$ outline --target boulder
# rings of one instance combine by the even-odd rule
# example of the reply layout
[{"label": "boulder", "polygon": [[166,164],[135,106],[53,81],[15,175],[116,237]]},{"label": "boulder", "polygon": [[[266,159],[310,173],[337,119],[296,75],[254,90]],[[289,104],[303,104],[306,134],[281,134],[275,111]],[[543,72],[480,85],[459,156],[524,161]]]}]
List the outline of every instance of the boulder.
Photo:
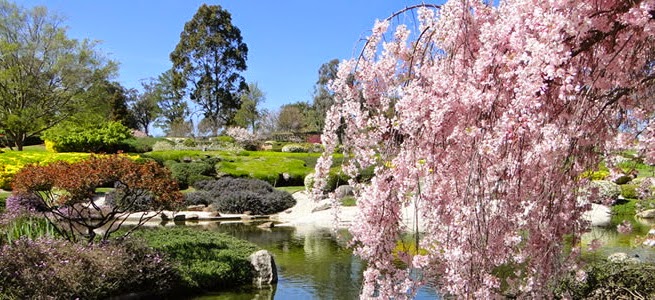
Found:
[{"label": "boulder", "polygon": [[332,207],[330,203],[323,203],[314,208],[311,212],[313,213],[315,212],[327,210],[331,208]]},{"label": "boulder", "polygon": [[182,214],[176,214],[173,219],[176,222],[182,221],[182,222],[186,220],[186,215]]},{"label": "boulder", "polygon": [[273,284],[277,283],[278,278],[276,265],[273,257],[269,251],[265,250],[259,250],[249,256],[249,260],[252,265],[254,270],[253,283],[256,287],[261,288]]},{"label": "boulder", "polygon": [[354,192],[353,188],[349,185],[341,185],[335,189],[335,195],[337,199],[342,199],[346,197],[350,197],[354,196]]},{"label": "boulder", "polygon": [[187,221],[192,220],[199,220],[199,215],[194,213],[192,214],[186,215],[186,219]]},{"label": "boulder", "polygon": [[612,254],[608,256],[607,260],[611,262],[618,263],[628,262],[629,263],[639,263],[640,259],[637,257],[632,257],[628,256],[628,254],[622,252],[618,252]]},{"label": "boulder", "polygon": [[613,203],[621,194],[621,189],[619,185],[611,181],[603,180],[595,180],[590,182],[588,186],[584,189],[590,193],[597,192],[597,196],[591,201],[594,203],[607,205]]},{"label": "boulder", "polygon": [[266,222],[264,223],[263,223],[257,226],[257,227],[265,229],[269,229],[274,227],[275,226],[273,222]]},{"label": "boulder", "polygon": [[645,219],[651,219],[655,218],[655,209],[649,209],[640,212],[636,214],[637,217]]},{"label": "boulder", "polygon": [[211,205],[204,207],[202,211],[205,212],[216,212],[217,214],[217,210],[215,206],[215,205],[211,204],[213,205]]},{"label": "boulder", "polygon": [[206,208],[205,205],[190,205],[192,206],[187,206],[186,210],[189,211],[198,211],[198,212],[202,211]]},{"label": "boulder", "polygon": [[611,209],[604,205],[592,203],[591,205],[591,209],[583,214],[583,218],[591,223],[592,226],[606,226],[610,224],[611,218]]}]

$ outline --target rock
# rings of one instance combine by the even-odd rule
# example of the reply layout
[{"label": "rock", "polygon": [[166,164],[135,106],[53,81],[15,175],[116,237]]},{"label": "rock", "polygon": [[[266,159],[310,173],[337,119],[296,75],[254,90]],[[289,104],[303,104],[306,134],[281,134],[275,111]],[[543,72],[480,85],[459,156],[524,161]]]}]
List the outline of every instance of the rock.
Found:
[{"label": "rock", "polygon": [[266,222],[264,223],[257,226],[257,227],[266,229],[273,228],[275,226],[273,222]]},{"label": "rock", "polygon": [[640,212],[636,214],[637,217],[645,219],[651,219],[655,218],[655,209],[648,209],[650,210],[645,210]]},{"label": "rock", "polygon": [[622,175],[620,176],[614,180],[614,183],[621,185],[625,184],[629,182],[633,179],[633,177],[628,175]]},{"label": "rock", "polygon": [[205,212],[217,212],[217,210],[215,206],[215,205],[212,204],[206,207],[204,207],[202,211]]},{"label": "rock", "polygon": [[590,193],[597,192],[597,197],[594,198],[592,202],[599,204],[610,204],[614,202],[621,194],[621,189],[619,185],[611,181],[603,180],[595,180],[590,182],[588,187],[584,189]]},{"label": "rock", "polygon": [[161,218],[163,221],[167,221],[171,219],[171,218],[168,214],[167,212],[162,211],[160,214]]},{"label": "rock", "polygon": [[261,288],[265,286],[277,283],[278,278],[276,265],[273,256],[266,250],[259,250],[249,256],[249,260],[252,265],[254,269],[253,283],[256,287]]},{"label": "rock", "polygon": [[342,199],[349,196],[354,196],[354,192],[353,188],[349,185],[341,185],[335,189],[335,195],[337,199]]},{"label": "rock", "polygon": [[324,203],[314,208],[311,212],[313,213],[315,212],[327,210],[331,208],[331,204],[329,203]]},{"label": "rock", "polygon": [[197,220],[199,219],[199,215],[197,214],[190,214],[186,216],[186,221],[193,220]]},{"label": "rock", "polygon": [[203,205],[190,205],[192,206],[187,206],[186,210],[189,211],[199,211],[197,212],[203,211],[206,207]]},{"label": "rock", "polygon": [[636,257],[630,257],[625,253],[621,252],[617,252],[612,254],[608,256],[607,260],[611,262],[618,263],[624,262],[633,263],[639,263],[640,259]]},{"label": "rock", "polygon": [[186,215],[182,214],[178,214],[174,216],[173,220],[177,222],[180,221],[185,221],[186,219]]},{"label": "rock", "polygon": [[651,247],[655,247],[655,239],[646,239],[643,243],[643,245]]},{"label": "rock", "polygon": [[250,211],[244,211],[243,214],[244,215],[248,216],[251,215],[252,212]]},{"label": "rock", "polygon": [[611,210],[608,206],[592,203],[591,205],[591,209],[583,214],[583,218],[588,221],[590,221],[592,226],[606,226],[610,224],[611,218]]}]

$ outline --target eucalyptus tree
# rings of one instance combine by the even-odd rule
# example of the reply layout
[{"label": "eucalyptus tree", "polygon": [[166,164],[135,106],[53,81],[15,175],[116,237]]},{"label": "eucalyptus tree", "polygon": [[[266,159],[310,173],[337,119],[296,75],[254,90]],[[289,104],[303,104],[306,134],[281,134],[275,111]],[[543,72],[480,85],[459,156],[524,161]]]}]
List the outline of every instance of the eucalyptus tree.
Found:
[{"label": "eucalyptus tree", "polygon": [[240,30],[232,24],[230,13],[219,6],[203,4],[190,21],[185,24],[184,29],[180,35],[180,40],[170,57],[173,63],[174,87],[179,90],[187,92],[190,100],[196,103],[201,109],[205,119],[212,123],[215,135],[222,126],[232,123],[235,114],[241,104],[239,93],[248,89],[245,81],[240,72],[246,71],[246,62],[248,49],[242,38]]}]

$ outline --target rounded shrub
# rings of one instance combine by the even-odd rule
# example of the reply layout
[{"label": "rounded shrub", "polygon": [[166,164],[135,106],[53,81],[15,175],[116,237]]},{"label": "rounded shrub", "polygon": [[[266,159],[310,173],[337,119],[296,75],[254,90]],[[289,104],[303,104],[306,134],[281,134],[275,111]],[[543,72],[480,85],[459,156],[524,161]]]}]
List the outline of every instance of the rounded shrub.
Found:
[{"label": "rounded shrub", "polygon": [[307,146],[306,148],[305,146],[298,144],[288,144],[282,147],[282,152],[297,153],[304,153],[308,152]]},{"label": "rounded shrub", "polygon": [[196,182],[194,186],[197,191],[188,194],[198,193],[198,195],[187,195],[187,201],[202,201],[199,199],[208,199],[207,203],[213,203],[216,207],[218,211],[226,213],[243,213],[248,210],[253,214],[264,215],[277,213],[285,210],[293,206],[296,202],[294,198],[287,192],[274,189],[270,184],[264,181],[255,179],[241,178],[223,177],[217,180]]},{"label": "rounded shrub", "polygon": [[233,237],[223,233],[186,228],[175,227],[163,229],[141,229],[134,233],[134,237],[144,239],[149,246],[164,253],[175,265],[177,273],[181,275],[182,280],[178,290],[185,292],[213,291],[251,283],[253,276],[253,269],[248,259],[249,255],[259,249],[253,244]]},{"label": "rounded shrub", "polygon": [[190,185],[198,181],[212,179],[211,175],[215,174],[215,170],[214,166],[207,163],[201,162],[191,162],[187,163],[173,162],[167,162],[166,166],[167,165],[171,171],[173,177],[178,183],[180,189],[186,189]]}]

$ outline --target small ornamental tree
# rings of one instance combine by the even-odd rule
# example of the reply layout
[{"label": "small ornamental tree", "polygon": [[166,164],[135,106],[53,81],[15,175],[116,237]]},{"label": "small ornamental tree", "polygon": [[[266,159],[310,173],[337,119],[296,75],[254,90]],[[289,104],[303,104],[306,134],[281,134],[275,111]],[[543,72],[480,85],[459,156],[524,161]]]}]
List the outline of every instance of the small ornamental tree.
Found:
[{"label": "small ornamental tree", "polygon": [[[75,241],[82,237],[93,243],[97,228],[104,230],[101,240],[106,240],[112,232],[116,231],[124,221],[126,215],[136,210],[146,210],[159,212],[165,209],[174,209],[183,203],[183,198],[168,170],[153,162],[139,163],[120,155],[94,157],[77,163],[56,162],[45,166],[29,165],[16,174],[13,181],[13,190],[16,195],[35,197],[41,212],[67,240]],[[96,201],[96,188],[109,185],[117,188],[111,193],[113,205],[102,205]],[[156,215],[142,211],[136,228]]]},{"label": "small ornamental tree", "polygon": [[[335,93],[335,103],[327,114],[324,136],[325,154],[317,163],[316,186],[324,185],[337,144],[337,130],[344,121],[343,150],[350,159],[343,167],[352,179],[362,168],[375,167],[375,175],[369,184],[353,183],[360,212],[351,229],[356,253],[368,262],[361,296],[400,299],[412,297],[418,286],[432,281],[445,294],[468,299],[487,299],[505,296],[536,299],[553,297],[550,287],[564,273],[578,271],[575,258],[580,252],[580,236],[588,226],[581,216],[590,206],[588,198],[578,197],[584,183],[580,173],[596,168],[603,153],[611,152],[616,137],[633,134],[653,160],[655,104],[651,93],[654,81],[655,1],[539,1],[529,0],[486,1],[454,0],[442,6],[419,5],[414,18],[393,17],[376,22],[359,58],[342,62],[331,88]],[[404,230],[415,230],[420,251],[398,251],[397,243]],[[424,228],[409,228],[402,222],[401,211],[414,203],[418,208],[416,213]],[[402,19],[415,22],[408,24],[393,23]]]}]

